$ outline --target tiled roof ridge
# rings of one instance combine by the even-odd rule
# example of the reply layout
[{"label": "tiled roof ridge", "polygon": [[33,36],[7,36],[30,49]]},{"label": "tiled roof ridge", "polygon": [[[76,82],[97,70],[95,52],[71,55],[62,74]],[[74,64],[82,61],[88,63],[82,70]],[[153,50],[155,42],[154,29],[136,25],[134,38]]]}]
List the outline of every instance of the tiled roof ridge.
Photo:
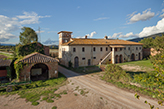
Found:
[{"label": "tiled roof ridge", "polygon": [[27,55],[22,59],[18,62],[22,61],[21,62],[32,58],[33,60],[33,57],[37,56],[35,55],[44,56],[42,57],[46,58],[58,61],[58,60],[49,56],[47,56],[43,54],[37,52],[33,52],[35,53],[32,53],[28,55]]}]

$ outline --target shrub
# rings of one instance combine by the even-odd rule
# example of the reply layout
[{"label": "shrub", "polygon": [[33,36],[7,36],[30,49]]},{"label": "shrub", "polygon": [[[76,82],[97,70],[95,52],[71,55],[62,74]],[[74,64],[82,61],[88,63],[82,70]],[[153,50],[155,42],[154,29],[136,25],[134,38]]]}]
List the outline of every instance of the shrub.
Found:
[{"label": "shrub", "polygon": [[106,66],[105,73],[103,77],[104,80],[114,82],[120,82],[118,81],[125,83],[129,82],[131,78],[130,79],[130,74],[126,73],[122,68],[117,65],[113,64],[110,64]]},{"label": "shrub", "polygon": [[38,106],[39,102],[32,102],[32,105],[36,106],[37,104]]}]

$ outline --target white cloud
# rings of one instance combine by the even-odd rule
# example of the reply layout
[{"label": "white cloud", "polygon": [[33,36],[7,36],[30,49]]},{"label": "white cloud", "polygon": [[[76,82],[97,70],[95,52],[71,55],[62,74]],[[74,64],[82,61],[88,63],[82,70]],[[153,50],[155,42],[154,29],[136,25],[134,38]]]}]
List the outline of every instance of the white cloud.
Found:
[{"label": "white cloud", "polygon": [[[49,17],[51,16],[37,16],[39,15],[34,12],[31,13],[27,12],[22,13],[25,15],[21,15],[11,18],[8,17],[3,15],[0,15],[0,42],[4,42],[9,40],[10,39],[17,38],[18,36],[13,35],[12,32],[14,32],[18,30],[22,27],[22,24],[32,24],[39,23],[39,19],[42,18]],[[41,32],[43,32],[42,30]]]},{"label": "white cloud", "polygon": [[163,19],[157,22],[156,26],[151,26],[143,28],[143,30],[139,33],[139,37],[142,37],[154,34],[164,32],[164,17]]},{"label": "white cloud", "polygon": [[162,9],[162,15],[161,13],[160,17],[164,18],[164,9]]},{"label": "white cloud", "polygon": [[[93,34],[98,34],[94,31],[89,34],[87,34],[85,35],[89,38],[91,38],[95,35]],[[81,37],[82,36],[79,36],[75,38],[85,38],[85,36]]]},{"label": "white cloud", "polygon": [[138,34],[133,34],[133,32],[130,32],[125,35],[124,36],[122,32],[118,32],[120,33],[114,33],[112,36],[108,36],[108,38],[131,38],[138,37]]},{"label": "white cloud", "polygon": [[140,37],[144,37],[155,34],[159,33],[163,33],[164,31],[164,18],[160,20],[159,20],[155,26],[144,27],[142,31],[138,34],[133,34],[133,32],[130,32],[125,35],[123,35],[120,31],[119,33],[115,33],[111,36],[107,36],[110,38],[129,38]]},{"label": "white cloud", "polygon": [[25,15],[21,15],[17,16],[17,18],[22,19],[24,20],[20,21],[21,24],[32,24],[39,23],[39,18],[51,17],[46,15],[47,16],[38,16],[38,14],[34,12],[28,13],[30,12],[24,12],[23,14]]},{"label": "white cloud", "polygon": [[101,17],[99,18],[93,20],[95,21],[102,20],[109,19],[109,17]]},{"label": "white cloud", "polygon": [[128,15],[130,19],[129,22],[129,24],[132,23],[140,21],[145,21],[150,19],[155,16],[155,13],[153,12],[151,12],[151,8],[147,9],[141,13],[135,14],[137,12],[133,12],[133,13]]},{"label": "white cloud", "polygon": [[[44,31],[40,31],[40,33],[46,32]],[[39,33],[39,31],[34,31],[37,33]]]}]

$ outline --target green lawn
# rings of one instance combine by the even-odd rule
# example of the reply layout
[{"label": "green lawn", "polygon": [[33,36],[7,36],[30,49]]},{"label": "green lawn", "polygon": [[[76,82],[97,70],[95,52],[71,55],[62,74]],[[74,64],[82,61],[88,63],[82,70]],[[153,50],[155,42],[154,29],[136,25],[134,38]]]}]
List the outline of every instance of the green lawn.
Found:
[{"label": "green lawn", "polygon": [[150,60],[141,60],[139,61],[134,61],[121,63],[117,64],[119,65],[125,65],[134,66],[138,66],[145,67],[153,69],[153,64],[151,64]]},{"label": "green lawn", "polygon": [[43,81],[42,80],[33,82],[30,84],[25,85],[13,86],[14,90],[11,92],[7,92],[6,93],[5,88],[0,89],[0,95],[5,95],[16,94],[20,95],[21,98],[26,98],[26,101],[30,101],[32,104],[33,105],[38,105],[39,103],[40,97],[43,96],[43,99],[41,100],[46,100],[48,102],[54,102],[54,100],[52,100],[52,98],[57,99],[61,97],[61,94],[68,94],[66,93],[68,92],[64,91],[58,94],[54,94],[55,91],[60,87],[66,83],[66,77],[60,73],[59,74],[58,78],[50,79]]}]

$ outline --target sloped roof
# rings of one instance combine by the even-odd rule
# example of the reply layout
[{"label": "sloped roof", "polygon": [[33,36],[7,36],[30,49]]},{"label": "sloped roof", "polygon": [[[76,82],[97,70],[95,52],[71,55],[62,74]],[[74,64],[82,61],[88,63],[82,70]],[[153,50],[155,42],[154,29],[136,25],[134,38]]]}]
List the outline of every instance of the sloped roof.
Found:
[{"label": "sloped roof", "polygon": [[58,33],[58,34],[63,33],[73,33],[69,31],[61,31],[59,32]]},{"label": "sloped roof", "polygon": [[47,56],[37,52],[30,54],[26,56],[18,62],[29,63],[41,63],[54,62],[58,62],[58,60],[49,56]]},{"label": "sloped roof", "polygon": [[117,40],[111,39],[85,39],[71,38],[72,39],[68,42],[61,45],[144,45],[141,43],[133,42],[131,41],[121,40],[115,39]]},{"label": "sloped roof", "polygon": [[7,57],[3,55],[0,55],[0,67],[10,66],[11,62],[11,60],[7,60],[6,61]]}]

